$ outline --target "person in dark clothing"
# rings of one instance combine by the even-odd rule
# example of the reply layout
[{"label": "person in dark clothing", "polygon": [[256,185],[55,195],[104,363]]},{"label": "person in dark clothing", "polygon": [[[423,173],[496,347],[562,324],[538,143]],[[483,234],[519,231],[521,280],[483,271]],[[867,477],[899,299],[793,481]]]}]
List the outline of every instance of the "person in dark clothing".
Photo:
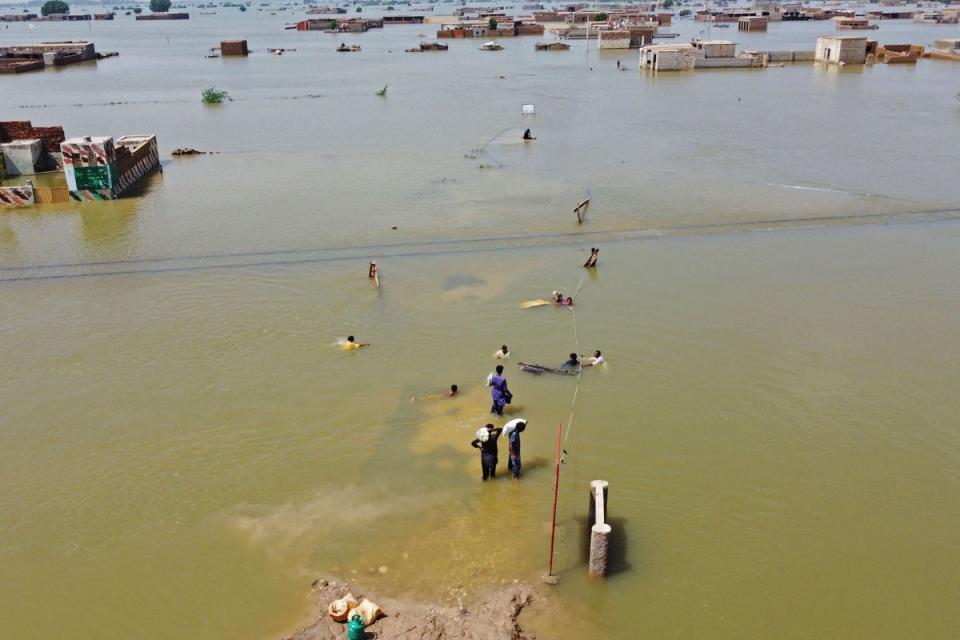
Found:
[{"label": "person in dark clothing", "polygon": [[511,471],[514,478],[519,480],[521,469],[521,446],[520,435],[525,429],[527,425],[527,420],[520,418],[509,422],[503,427],[503,431],[508,442],[508,471]]},{"label": "person in dark clothing", "polygon": [[502,428],[496,428],[491,424],[487,424],[484,429],[477,433],[478,437],[471,442],[471,446],[480,450],[482,473],[482,480],[485,481],[489,478],[494,478],[498,459],[498,448],[497,441],[502,432]]},{"label": "person in dark clothing", "polygon": [[568,372],[572,371],[576,372],[581,368],[581,364],[576,353],[571,353],[567,361],[561,365],[561,369]]}]

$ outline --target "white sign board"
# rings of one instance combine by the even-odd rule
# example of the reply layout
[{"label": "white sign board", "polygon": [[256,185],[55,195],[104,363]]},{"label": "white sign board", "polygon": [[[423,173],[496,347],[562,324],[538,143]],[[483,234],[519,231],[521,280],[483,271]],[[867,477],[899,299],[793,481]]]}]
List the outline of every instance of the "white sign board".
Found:
[{"label": "white sign board", "polygon": [[534,104],[522,104],[522,115],[535,115],[535,108]]}]

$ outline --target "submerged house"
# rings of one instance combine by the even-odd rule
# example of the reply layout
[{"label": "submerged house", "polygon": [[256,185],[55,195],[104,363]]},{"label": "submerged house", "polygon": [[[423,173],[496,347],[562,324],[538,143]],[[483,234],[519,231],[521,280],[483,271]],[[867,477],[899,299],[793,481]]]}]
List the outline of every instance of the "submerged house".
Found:
[{"label": "submerged house", "polygon": [[696,54],[692,45],[687,43],[676,44],[652,45],[644,47],[640,51],[640,67],[645,70],[656,71],[678,71],[694,69]]},{"label": "submerged house", "polygon": [[855,17],[836,17],[832,19],[835,21],[837,30],[870,30],[879,28],[877,25],[871,24],[867,18]]},{"label": "submerged house", "polygon": [[120,197],[145,177],[159,168],[159,160],[156,135],[134,135],[118,138],[115,142],[112,137],[85,137],[68,139],[61,144],[63,167],[70,195],[75,200],[108,200]]},{"label": "submerged house", "polygon": [[85,41],[60,41],[13,45],[0,47],[0,73],[20,73],[26,71],[41,70],[47,67],[58,67],[88,61],[94,61],[98,58],[94,43]]},{"label": "submerged house", "polygon": [[866,60],[868,45],[866,36],[841,35],[843,36],[826,36],[818,37],[815,52],[815,61],[833,64],[864,64]]},{"label": "submerged house", "polygon": [[930,56],[936,58],[960,61],[960,38],[954,38],[952,39],[940,39],[934,40],[932,48],[930,52]]}]

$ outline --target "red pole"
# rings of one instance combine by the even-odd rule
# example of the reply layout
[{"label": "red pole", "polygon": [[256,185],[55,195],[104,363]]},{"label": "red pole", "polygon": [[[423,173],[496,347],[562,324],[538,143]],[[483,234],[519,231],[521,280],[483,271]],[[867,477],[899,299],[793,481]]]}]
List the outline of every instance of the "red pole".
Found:
[{"label": "red pole", "polygon": [[561,459],[561,447],[562,421],[558,424],[556,448],[556,455],[553,502],[552,513],[552,520],[549,563],[548,576],[552,576],[555,539],[556,519],[560,469]]}]

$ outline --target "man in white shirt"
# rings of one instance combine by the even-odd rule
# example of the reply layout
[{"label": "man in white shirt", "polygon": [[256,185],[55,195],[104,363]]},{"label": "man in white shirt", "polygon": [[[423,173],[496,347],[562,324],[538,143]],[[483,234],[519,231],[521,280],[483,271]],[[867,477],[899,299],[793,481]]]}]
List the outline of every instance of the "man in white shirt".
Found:
[{"label": "man in white shirt", "polygon": [[[592,358],[589,358],[589,362],[581,360],[581,367],[588,367],[597,366],[605,364],[605,360],[601,354],[600,350],[596,350]],[[581,355],[581,359],[585,357]]]},{"label": "man in white shirt", "polygon": [[494,355],[496,359],[504,359],[509,357],[510,351],[505,343]]}]

